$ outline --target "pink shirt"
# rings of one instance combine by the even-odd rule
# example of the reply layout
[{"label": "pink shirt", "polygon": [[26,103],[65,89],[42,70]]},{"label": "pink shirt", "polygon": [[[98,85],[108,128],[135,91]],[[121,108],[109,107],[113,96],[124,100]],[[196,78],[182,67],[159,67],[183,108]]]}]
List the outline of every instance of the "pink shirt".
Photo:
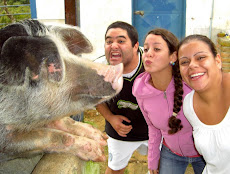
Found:
[{"label": "pink shirt", "polygon": [[[138,76],[135,80],[132,91],[137,100],[139,106],[143,114],[148,125],[149,133],[149,139],[148,162],[148,167],[153,170],[158,168],[158,164],[160,157],[160,151],[159,147],[163,136],[164,140],[167,145],[175,154],[179,154],[183,156],[194,156],[199,155],[195,148],[193,139],[192,134],[192,128],[190,124],[183,114],[183,110],[180,111],[177,116],[182,122],[183,128],[175,134],[171,135],[168,134],[169,127],[168,126],[168,120],[171,116],[173,112],[174,92],[175,91],[174,84],[174,78],[170,83],[166,90],[167,91],[161,91],[155,88],[149,84],[150,74],[145,72]],[[183,82],[183,89],[184,91],[183,98],[192,90]]]}]

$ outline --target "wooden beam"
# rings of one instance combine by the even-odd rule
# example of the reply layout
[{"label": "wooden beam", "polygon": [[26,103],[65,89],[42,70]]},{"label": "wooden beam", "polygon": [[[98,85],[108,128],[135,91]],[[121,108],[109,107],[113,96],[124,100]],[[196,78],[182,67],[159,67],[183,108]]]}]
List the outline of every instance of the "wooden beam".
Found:
[{"label": "wooden beam", "polygon": [[80,0],[65,0],[65,23],[68,24],[76,26],[80,26]]}]

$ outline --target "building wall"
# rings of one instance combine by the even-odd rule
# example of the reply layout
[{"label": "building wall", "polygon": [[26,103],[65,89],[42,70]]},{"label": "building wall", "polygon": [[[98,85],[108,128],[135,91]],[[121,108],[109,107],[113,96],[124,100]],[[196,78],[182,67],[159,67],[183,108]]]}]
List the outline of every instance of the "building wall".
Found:
[{"label": "building wall", "polygon": [[64,0],[36,0],[36,4],[37,18],[38,19],[43,22],[48,23],[65,23],[65,5]]},{"label": "building wall", "polygon": [[[94,45],[95,51],[92,55],[92,59],[93,59],[104,54],[104,37],[105,31],[108,25],[113,22],[119,20],[125,21],[131,24],[132,22],[132,0],[102,0],[98,1],[92,0],[80,0],[80,13],[81,29],[84,33]],[[195,34],[203,34],[209,36],[215,43],[217,38],[216,36],[218,32],[224,32],[230,34],[230,11],[229,9],[230,5],[230,1],[222,0],[186,0],[186,35]],[[47,23],[58,22],[63,23],[65,22],[64,9],[64,0],[36,0],[37,12],[37,18]],[[50,6],[55,6],[55,8],[51,10]]]},{"label": "building wall", "polygon": [[226,32],[230,34],[230,11],[229,9],[230,5],[230,1],[222,0],[187,0],[186,5],[186,35],[195,34],[203,34],[209,37],[210,38],[216,43],[217,37],[217,33],[220,32]]},{"label": "building wall", "polygon": [[93,59],[104,54],[104,38],[106,29],[108,25],[115,21],[120,20],[127,22],[131,24],[132,23],[131,4],[131,0],[96,0],[81,0],[80,3],[80,16],[81,30],[83,31],[93,44],[95,50],[94,54]]}]

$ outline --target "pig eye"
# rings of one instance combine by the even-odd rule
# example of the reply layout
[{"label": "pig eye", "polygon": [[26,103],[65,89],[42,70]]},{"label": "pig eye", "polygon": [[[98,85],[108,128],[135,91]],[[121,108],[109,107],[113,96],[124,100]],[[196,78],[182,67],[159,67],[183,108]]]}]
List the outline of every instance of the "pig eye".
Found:
[{"label": "pig eye", "polygon": [[[56,61],[57,62],[50,61],[49,60],[46,64],[48,75],[48,79],[52,81],[61,81],[62,77],[62,67],[60,62]],[[32,86],[36,86],[38,79],[39,81],[39,76],[41,76],[37,73],[32,72],[31,84]]]}]

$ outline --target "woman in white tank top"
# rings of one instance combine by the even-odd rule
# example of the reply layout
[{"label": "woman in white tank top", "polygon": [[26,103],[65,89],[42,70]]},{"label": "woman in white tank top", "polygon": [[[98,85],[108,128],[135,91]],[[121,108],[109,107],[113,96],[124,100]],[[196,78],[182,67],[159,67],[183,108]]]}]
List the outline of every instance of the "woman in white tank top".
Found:
[{"label": "woman in white tank top", "polygon": [[217,52],[214,44],[208,37],[201,35],[190,35],[180,42],[178,49],[178,55],[180,67],[180,71],[183,79],[194,90],[186,96],[183,106],[184,113],[193,128],[193,134],[196,147],[198,151],[204,158],[206,162],[206,166],[202,174],[230,174],[230,98],[230,73],[226,73],[222,71],[222,64],[220,55]]}]

